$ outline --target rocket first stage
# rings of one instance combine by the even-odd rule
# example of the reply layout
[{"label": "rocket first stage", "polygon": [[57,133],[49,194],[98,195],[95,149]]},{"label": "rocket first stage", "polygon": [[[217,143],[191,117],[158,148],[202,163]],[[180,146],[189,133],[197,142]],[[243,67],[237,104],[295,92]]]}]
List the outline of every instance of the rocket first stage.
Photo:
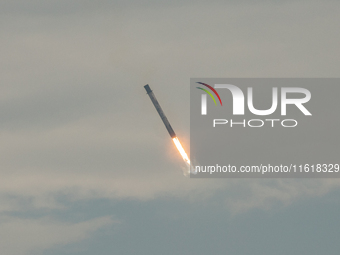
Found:
[{"label": "rocket first stage", "polygon": [[176,135],[169,122],[163,111],[154,94],[150,88],[148,84],[144,86],[145,89],[155,107],[161,118],[171,137],[172,138],[176,138]]},{"label": "rocket first stage", "polygon": [[185,162],[189,168],[189,169],[182,173],[187,176],[191,171],[191,173],[195,173],[193,166],[191,166],[190,160],[176,135],[170,124],[156,98],[154,94],[150,88],[148,84],[144,86],[145,89],[161,118],[171,137],[175,145],[182,157]]}]

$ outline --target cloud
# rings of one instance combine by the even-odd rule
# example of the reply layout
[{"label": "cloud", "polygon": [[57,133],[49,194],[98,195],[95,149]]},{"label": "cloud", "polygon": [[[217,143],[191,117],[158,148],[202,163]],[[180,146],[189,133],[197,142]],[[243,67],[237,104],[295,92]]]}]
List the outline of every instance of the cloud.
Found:
[{"label": "cloud", "polygon": [[187,149],[189,138],[189,93],[188,86],[190,77],[256,77],[337,76],[339,63],[337,55],[340,37],[333,32],[338,30],[339,18],[336,11],[339,3],[330,1],[330,6],[316,1],[254,4],[245,1],[241,4],[218,1],[206,4],[202,2],[198,5],[186,4],[153,5],[154,1],[144,1],[145,5],[127,4],[116,6],[102,0],[104,8],[95,8],[84,6],[82,1],[60,5],[58,1],[36,1],[28,8],[20,1],[4,3],[2,10],[10,14],[1,16],[0,83],[0,174],[0,194],[4,202],[0,211],[15,211],[30,208],[62,208],[55,198],[60,194],[67,194],[68,200],[99,198],[147,200],[170,196],[186,199],[203,199],[223,192],[225,204],[232,210],[243,211],[252,208],[268,208],[277,201],[287,204],[307,196],[318,196],[338,187],[337,181],[314,180],[301,183],[290,180],[275,181],[243,180],[193,180],[182,177],[181,160],[143,88],[146,83],[150,84],[176,132]]},{"label": "cloud", "polygon": [[340,184],[340,180],[334,179],[279,179],[261,180],[256,179],[252,180],[241,180],[233,183],[238,186],[230,190],[233,191],[233,195],[226,198],[226,207],[234,214],[243,213],[253,209],[270,210],[280,208],[291,205],[302,199],[307,199],[315,197],[321,197],[332,191],[339,189]]},{"label": "cloud", "polygon": [[[101,199],[139,201],[163,200],[169,197],[191,203],[208,203],[213,200],[226,210],[238,214],[254,209],[267,210],[295,203],[303,199],[322,196],[339,188],[339,180],[287,180],[191,179],[183,177],[181,168],[183,163],[142,86],[149,83],[185,148],[189,148],[189,78],[194,77],[320,77],[338,76],[340,38],[338,34],[339,1],[329,1],[325,4],[318,1],[253,2],[249,1],[199,1],[198,5],[189,1],[100,1],[84,3],[84,1],[28,1],[17,0],[1,2],[0,29],[0,142],[0,250],[5,255],[17,255],[36,254],[45,250],[89,239],[100,229],[119,223],[108,216],[80,222],[71,222],[49,216],[56,212],[69,213],[69,202]],[[16,216],[34,213],[48,215],[41,218],[21,218]]]},{"label": "cloud", "polygon": [[98,218],[87,221],[76,223],[70,223],[56,220],[52,218],[48,217],[37,219],[24,219],[12,217],[0,217],[0,249],[3,254],[12,255],[17,255],[36,254],[44,250],[52,248],[59,245],[65,245],[71,243],[78,242],[87,239],[96,231],[101,228],[110,226],[115,223],[110,217],[106,217]]}]

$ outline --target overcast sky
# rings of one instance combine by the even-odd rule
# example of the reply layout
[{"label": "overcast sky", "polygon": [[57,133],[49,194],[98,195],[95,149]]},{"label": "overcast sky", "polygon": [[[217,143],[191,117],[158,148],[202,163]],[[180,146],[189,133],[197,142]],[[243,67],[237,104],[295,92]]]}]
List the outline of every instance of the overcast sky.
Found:
[{"label": "overcast sky", "polygon": [[191,179],[182,176],[182,161],[143,87],[150,84],[185,148],[189,147],[189,83],[191,77],[339,77],[340,52],[339,17],[340,1],[158,1],[154,0],[106,1],[64,1],[14,0],[0,2],[0,152],[0,254],[12,255],[41,254],[51,255],[162,254],[233,254],[237,255],[258,254],[338,254],[340,181],[330,179],[308,180]]}]

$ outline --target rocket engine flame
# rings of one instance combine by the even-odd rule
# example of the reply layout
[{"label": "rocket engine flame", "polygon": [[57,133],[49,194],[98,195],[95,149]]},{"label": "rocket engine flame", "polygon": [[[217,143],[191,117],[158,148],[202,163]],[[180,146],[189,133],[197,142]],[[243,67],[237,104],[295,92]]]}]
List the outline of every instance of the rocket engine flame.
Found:
[{"label": "rocket engine flame", "polygon": [[172,139],[181,155],[184,161],[189,165],[190,165],[190,160],[184,149],[181,144],[178,138],[176,137],[175,137]]},{"label": "rocket engine flame", "polygon": [[197,173],[189,158],[181,144],[178,138],[176,137],[175,137],[172,139],[177,148],[181,155],[185,163],[187,164],[188,168],[183,168],[183,173],[185,176],[189,176],[191,172],[191,174],[195,174]]}]

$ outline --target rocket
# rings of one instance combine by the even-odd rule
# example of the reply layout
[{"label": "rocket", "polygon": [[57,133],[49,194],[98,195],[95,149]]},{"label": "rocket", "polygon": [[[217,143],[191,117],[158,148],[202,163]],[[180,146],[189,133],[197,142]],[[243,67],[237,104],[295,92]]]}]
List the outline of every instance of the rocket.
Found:
[{"label": "rocket", "polygon": [[148,84],[144,86],[144,87],[156,109],[171,137],[177,149],[181,155],[185,163],[189,166],[188,171],[183,172],[186,176],[191,173],[195,174],[197,172],[196,171],[192,165],[190,160],[176,135],[170,124],[163,111],[154,94],[150,88]]},{"label": "rocket", "polygon": [[176,135],[169,122],[163,111],[154,94],[152,90],[151,90],[149,85],[148,84],[144,86],[145,89],[150,98],[156,109],[163,122],[171,137],[172,138],[176,138]]}]

